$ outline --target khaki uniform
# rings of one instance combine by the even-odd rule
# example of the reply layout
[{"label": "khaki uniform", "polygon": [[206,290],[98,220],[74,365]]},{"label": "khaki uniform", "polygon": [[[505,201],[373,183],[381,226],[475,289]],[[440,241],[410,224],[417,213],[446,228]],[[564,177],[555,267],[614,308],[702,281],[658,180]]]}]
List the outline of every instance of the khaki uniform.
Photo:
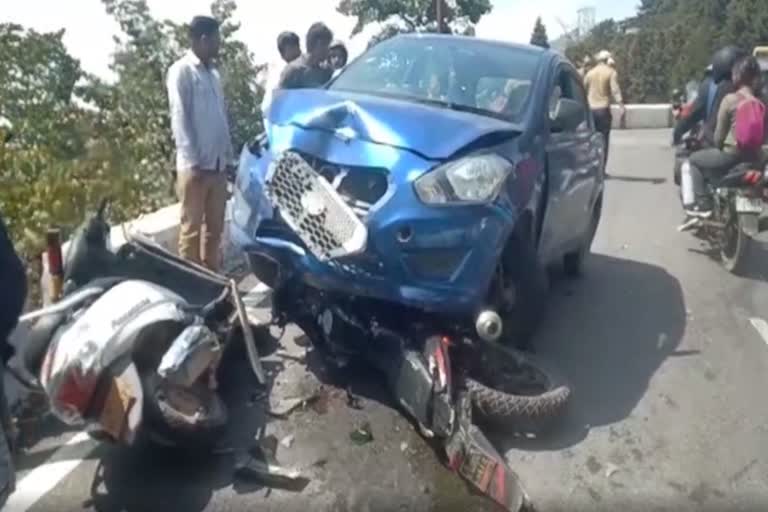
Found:
[{"label": "khaki uniform", "polygon": [[609,66],[605,63],[600,63],[586,74],[584,81],[587,89],[590,108],[594,110],[601,109],[610,108],[612,101],[616,103],[623,103],[622,95],[618,81],[618,75],[615,69]]},{"label": "khaki uniform", "polygon": [[610,144],[610,133],[613,121],[610,107],[612,102],[622,104],[623,100],[618,81],[618,76],[616,70],[604,62],[600,62],[586,74],[584,81],[587,92],[588,100],[594,118],[596,130],[604,136],[605,142],[605,161],[607,162]]}]

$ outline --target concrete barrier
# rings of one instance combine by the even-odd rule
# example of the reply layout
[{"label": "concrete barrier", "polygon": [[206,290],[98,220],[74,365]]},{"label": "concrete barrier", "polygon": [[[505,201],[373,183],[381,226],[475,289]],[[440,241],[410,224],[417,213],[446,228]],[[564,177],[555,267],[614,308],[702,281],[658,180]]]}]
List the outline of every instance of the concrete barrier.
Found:
[{"label": "concrete barrier", "polygon": [[613,129],[656,129],[671,128],[674,124],[674,120],[672,112],[672,108],[670,104],[631,104],[626,106],[626,115],[623,121],[618,106],[612,106],[613,122]]}]

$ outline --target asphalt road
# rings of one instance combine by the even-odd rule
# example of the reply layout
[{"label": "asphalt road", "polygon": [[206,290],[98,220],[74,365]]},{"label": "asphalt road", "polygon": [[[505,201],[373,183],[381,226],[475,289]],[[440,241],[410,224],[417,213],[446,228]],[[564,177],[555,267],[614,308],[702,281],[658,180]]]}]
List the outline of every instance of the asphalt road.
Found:
[{"label": "asphalt road", "polygon": [[[577,281],[556,281],[547,320],[535,343],[540,354],[555,363],[574,384],[574,396],[565,421],[540,439],[517,439],[502,435],[497,438],[540,511],[677,511],[768,510],[768,410],[764,392],[768,378],[768,340],[760,336],[761,318],[768,318],[768,249],[762,247],[750,278],[731,277],[708,256],[694,237],[675,231],[682,217],[671,178],[672,159],[668,131],[631,131],[614,133],[603,217],[586,277]],[[266,420],[261,406],[253,402],[247,374],[231,376],[241,399],[233,413],[235,454],[241,453],[261,428],[281,442],[276,454],[281,463],[302,468],[311,480],[301,492],[271,491],[232,481],[234,455],[199,460],[158,451],[110,449],[54,429],[21,459],[20,494],[7,511],[145,511],[314,510],[486,510],[485,501],[470,497],[460,481],[437,465],[434,454],[408,424],[387,406],[379,390],[361,379],[354,391],[364,397],[361,411],[347,406],[345,393],[326,386],[319,406],[296,412],[285,421]],[[317,393],[319,382],[298,363],[277,356],[269,367],[276,372],[273,399]],[[367,420],[375,440],[360,447],[350,441],[349,432]],[[299,356],[301,350],[289,343],[291,352]],[[284,336],[290,342],[297,333]]]}]

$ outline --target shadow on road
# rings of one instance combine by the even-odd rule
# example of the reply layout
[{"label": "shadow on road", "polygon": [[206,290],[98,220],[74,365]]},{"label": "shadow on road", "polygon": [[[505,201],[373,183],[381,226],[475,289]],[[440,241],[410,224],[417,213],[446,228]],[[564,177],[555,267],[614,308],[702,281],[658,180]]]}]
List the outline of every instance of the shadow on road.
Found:
[{"label": "shadow on road", "polygon": [[[768,282],[768,265],[765,264],[768,259],[768,244],[757,240],[753,240],[748,249],[744,266],[738,274],[741,278],[762,282]],[[728,272],[721,266],[721,257],[719,249],[715,247],[711,247],[708,242],[702,242],[702,247],[699,249],[689,249],[689,252],[706,256],[721,267],[721,272]]]},{"label": "shadow on road", "polygon": [[553,285],[552,298],[545,325],[535,342],[537,352],[555,364],[571,382],[574,390],[569,408],[561,423],[544,438],[500,441],[508,448],[547,450],[569,447],[584,439],[592,427],[609,425],[627,418],[647,391],[650,380],[667,357],[697,356],[694,352],[676,352],[686,328],[686,311],[682,290],[678,280],[660,267],[639,262],[594,254],[589,261],[585,277],[579,281],[557,280]]},{"label": "shadow on road", "polygon": [[605,176],[607,180],[628,182],[633,183],[646,183],[656,185],[663,184],[667,182],[667,178],[652,178],[644,177],[628,176],[620,175],[610,174]]},{"label": "shadow on road", "polygon": [[[209,453],[194,453],[174,448],[165,448],[147,444],[129,448],[115,447],[105,451],[91,487],[91,499],[87,506],[99,512],[166,512],[173,510],[200,512],[207,507],[215,491],[233,484],[236,459],[246,454],[268,421],[268,404],[260,400],[265,394],[258,385],[242,353],[236,349],[228,353],[220,375],[221,392],[229,409],[230,427],[222,448],[223,454],[213,456]],[[263,363],[267,375],[277,375],[281,370],[279,363]],[[266,389],[271,389],[272,380]]]}]

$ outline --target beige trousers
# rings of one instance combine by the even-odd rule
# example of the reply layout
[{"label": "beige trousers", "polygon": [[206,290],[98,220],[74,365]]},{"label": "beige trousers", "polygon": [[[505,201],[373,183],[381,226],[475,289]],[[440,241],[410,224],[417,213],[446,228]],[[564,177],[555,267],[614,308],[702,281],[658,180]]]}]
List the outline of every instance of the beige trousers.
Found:
[{"label": "beige trousers", "polygon": [[193,172],[180,170],[177,175],[177,192],[181,205],[181,217],[179,237],[179,255],[187,260],[203,265],[212,270],[217,271],[220,263],[220,247],[224,225],[227,196],[227,188],[226,173],[210,171]]}]

